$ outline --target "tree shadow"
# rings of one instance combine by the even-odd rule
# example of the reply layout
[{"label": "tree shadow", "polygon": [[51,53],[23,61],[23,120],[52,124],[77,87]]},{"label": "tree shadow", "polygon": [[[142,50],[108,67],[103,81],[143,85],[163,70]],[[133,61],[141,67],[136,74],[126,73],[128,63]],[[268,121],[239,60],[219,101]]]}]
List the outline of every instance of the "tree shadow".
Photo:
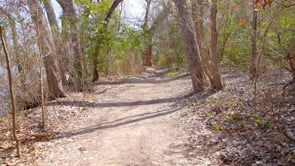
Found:
[{"label": "tree shadow", "polygon": [[63,138],[67,138],[78,135],[82,135],[90,133],[101,130],[114,128],[130,124],[146,120],[163,116],[179,111],[179,110],[184,107],[177,107],[179,108],[170,109],[166,109],[161,111],[157,111],[153,112],[140,114],[122,118],[113,121],[102,123],[98,123],[95,125],[90,126],[74,131],[59,133],[57,134],[60,136],[56,137],[56,139]]},{"label": "tree shadow", "polygon": [[98,95],[103,94],[109,90],[109,88],[107,88],[101,91],[96,93]]},{"label": "tree shadow", "polygon": [[119,107],[132,106],[149,105],[165,103],[170,103],[175,102],[180,99],[184,97],[188,97],[193,94],[188,94],[184,96],[166,98],[160,99],[146,100],[142,100],[126,102],[118,102],[102,103],[87,101],[83,101],[67,100],[57,101],[51,102],[46,104],[46,106],[55,106],[59,105],[64,106],[86,107],[92,108],[99,107]]},{"label": "tree shadow", "polygon": [[172,78],[157,80],[156,80],[152,78],[159,77],[164,77],[165,75],[165,73],[160,73],[155,76],[149,77],[150,78],[140,79],[140,77],[136,78],[138,77],[129,78],[113,81],[99,81],[94,83],[94,85],[109,85],[126,84],[130,83],[139,84],[152,84],[167,83],[176,80],[185,78],[190,76],[190,73],[183,74]]},{"label": "tree shadow", "polygon": [[[83,128],[73,131],[58,133],[57,132],[57,136],[55,139],[63,138],[67,138],[78,135],[83,135],[89,133],[95,132],[96,131],[114,128],[134,123],[142,121],[159,117],[174,113],[180,110],[187,105],[185,104],[178,104],[178,106],[173,108],[163,109],[165,110],[151,112],[143,113],[125,117],[120,118],[112,121],[106,122],[98,123],[94,125]],[[134,106],[138,104],[144,104],[140,102],[145,102],[145,104],[152,104],[167,102],[177,102],[174,100],[178,99],[178,101],[186,99],[192,97],[196,99],[203,99],[208,97],[215,93],[214,91],[208,90],[202,93],[195,95],[191,93],[178,97],[161,99],[157,100],[140,101],[134,102],[127,102],[117,103],[118,107],[125,106]],[[99,103],[101,104],[108,107],[108,106],[112,106],[116,103]],[[84,106],[79,104],[78,104],[80,106]],[[78,102],[73,102],[76,103]]]}]

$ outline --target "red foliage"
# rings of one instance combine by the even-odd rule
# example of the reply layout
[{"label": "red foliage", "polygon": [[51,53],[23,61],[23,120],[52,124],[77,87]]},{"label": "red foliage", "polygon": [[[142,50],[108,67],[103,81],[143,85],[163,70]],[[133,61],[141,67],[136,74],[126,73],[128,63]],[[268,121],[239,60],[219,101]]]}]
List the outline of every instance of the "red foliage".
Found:
[{"label": "red foliage", "polygon": [[264,8],[268,5],[270,7],[273,1],[271,0],[255,0],[255,5],[259,5],[259,4]]}]

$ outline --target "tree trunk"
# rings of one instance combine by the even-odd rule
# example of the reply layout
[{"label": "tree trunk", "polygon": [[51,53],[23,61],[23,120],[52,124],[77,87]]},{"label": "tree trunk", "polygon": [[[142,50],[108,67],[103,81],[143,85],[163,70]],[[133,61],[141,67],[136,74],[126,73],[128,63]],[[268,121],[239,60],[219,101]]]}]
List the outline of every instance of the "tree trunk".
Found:
[{"label": "tree trunk", "polygon": [[[0,8],[0,12],[8,17],[10,26],[11,28],[11,33],[14,50],[13,52],[16,57],[16,62],[18,70],[19,77],[20,83],[19,81],[21,88],[21,94],[22,94],[26,93],[27,89],[26,88],[25,81],[26,83],[25,73],[24,75],[23,70],[21,62],[22,57],[20,56],[19,51],[19,43],[17,37],[16,22],[14,18],[8,11],[1,7]],[[20,96],[16,96],[17,103],[19,103],[18,108],[19,106],[21,110],[22,109],[25,107],[24,104],[26,102],[22,95]]]},{"label": "tree trunk", "polygon": [[5,55],[7,67],[8,76],[9,84],[9,89],[11,101],[12,111],[12,133],[14,140],[15,138],[17,152],[17,156],[20,157],[21,153],[20,144],[20,142],[17,135],[17,117],[16,112],[17,114],[15,99],[13,84],[12,72],[11,71],[10,58],[6,44],[6,40],[3,38],[5,38],[4,33],[5,33],[2,26],[0,26],[0,34],[2,45]]},{"label": "tree trunk", "polygon": [[195,25],[195,30],[198,48],[200,49],[201,64],[202,64],[204,72],[204,76],[208,79],[203,81],[207,83],[205,84],[208,84],[208,80],[210,85],[214,84],[213,83],[212,73],[210,63],[209,65],[210,55],[208,49],[204,47],[203,42],[203,14],[204,16],[203,9],[203,0],[193,0],[192,3],[192,9],[193,17]]},{"label": "tree trunk", "polygon": [[223,84],[222,84],[220,71],[219,66],[219,61],[217,49],[217,39],[218,35],[216,26],[217,8],[217,0],[212,0],[212,4],[210,14],[210,18],[211,22],[210,27],[211,36],[209,54],[210,52],[211,69],[213,81],[211,85],[212,88],[217,90],[221,90],[223,88]]},{"label": "tree trunk", "polygon": [[197,44],[196,34],[195,33],[194,28],[195,30],[194,24],[192,18],[192,14],[189,9],[185,8],[186,2],[186,0],[174,0],[174,2],[177,8],[178,12],[179,19],[179,23],[182,33],[185,46],[186,54],[186,58],[191,76],[194,92],[197,93],[203,90],[204,88],[204,79],[203,68],[201,63],[200,50]]},{"label": "tree trunk", "polygon": [[258,15],[257,10],[257,6],[255,0],[253,0],[253,7],[252,12],[253,16],[252,25],[251,39],[252,45],[252,50],[251,55],[250,66],[249,75],[250,79],[254,79],[257,75],[257,43],[257,19]]},{"label": "tree trunk", "polygon": [[153,45],[152,41],[155,34],[157,30],[160,26],[164,19],[168,17],[171,4],[168,0],[168,6],[163,6],[163,8],[162,10],[157,16],[150,27],[149,29],[148,26],[148,17],[150,10],[151,0],[146,0],[147,5],[146,10],[144,21],[144,23],[142,27],[143,31],[147,33],[146,34],[147,47],[144,51],[143,56],[143,66],[152,66],[152,53]]},{"label": "tree trunk", "polygon": [[92,78],[92,82],[94,82],[98,80],[99,79],[98,64],[99,63],[96,57],[94,57],[93,62],[93,69]]},{"label": "tree trunk", "polygon": [[49,99],[54,99],[60,97],[64,97],[66,96],[64,92],[63,91],[62,84],[58,70],[58,66],[56,58],[56,52],[53,41],[52,36],[50,32],[46,18],[43,13],[40,4],[38,0],[28,0],[28,4],[33,22],[34,22],[37,30],[38,36],[40,39],[37,41],[41,41],[40,46],[40,48],[42,56],[43,54],[46,73],[49,92]]},{"label": "tree trunk", "polygon": [[70,30],[71,45],[73,57],[74,76],[74,81],[75,89],[78,91],[82,91],[84,88],[84,72],[85,74],[84,68],[85,70],[84,63],[84,57],[82,56],[80,40],[79,31],[78,33],[77,15],[75,9],[73,0],[57,0],[58,4],[59,3],[63,10],[64,16],[67,21],[70,25]]},{"label": "tree trunk", "polygon": [[[146,66],[151,67],[152,65],[152,47],[153,49],[152,44],[152,39],[146,39],[147,43],[146,42],[147,46],[143,52],[142,58],[143,62],[143,66]],[[152,38],[148,32],[147,37],[148,38]]]},{"label": "tree trunk", "polygon": [[[145,0],[146,2],[146,6],[145,13],[144,22],[142,26],[143,31],[146,33],[145,36],[145,41],[147,42],[146,45],[147,43],[147,48],[144,50],[142,58],[143,58],[143,66],[152,66],[151,60],[150,62],[152,55],[152,38],[149,32],[148,23],[148,19],[150,11],[151,3],[153,1],[149,0]],[[149,65],[150,63],[151,65]]]},{"label": "tree trunk", "polygon": [[59,31],[58,24],[54,10],[52,4],[50,0],[45,0],[47,1],[43,1],[43,2],[45,6],[48,19],[52,31],[54,43],[55,43],[56,52],[58,59],[58,65],[61,78],[63,86],[67,84],[66,76],[65,75],[67,70],[66,68],[67,66],[66,61],[64,56],[65,54],[65,50],[62,42],[61,35]]},{"label": "tree trunk", "polygon": [[151,41],[148,45],[147,49],[144,51],[143,64],[145,66],[151,67],[152,65],[152,43]]}]

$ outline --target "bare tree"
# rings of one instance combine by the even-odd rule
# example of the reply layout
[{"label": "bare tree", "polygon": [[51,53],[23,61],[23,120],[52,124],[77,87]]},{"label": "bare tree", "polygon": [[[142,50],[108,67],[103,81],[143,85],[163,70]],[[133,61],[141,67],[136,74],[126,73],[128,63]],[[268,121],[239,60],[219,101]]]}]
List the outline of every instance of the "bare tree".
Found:
[{"label": "bare tree", "polygon": [[251,55],[250,66],[249,75],[250,79],[254,79],[257,75],[257,64],[258,60],[257,49],[257,22],[258,12],[257,5],[255,0],[252,0],[253,5],[252,14],[253,19],[251,25],[252,29],[251,34],[251,42],[252,46]]},{"label": "bare tree", "polygon": [[84,89],[84,75],[85,73],[84,58],[82,54],[81,47],[79,30],[77,22],[77,14],[74,5],[74,1],[72,0],[57,0],[58,4],[59,3],[63,10],[63,14],[64,18],[69,25],[68,24],[69,29],[70,41],[71,45],[70,48],[72,48],[73,59],[74,75],[74,82],[76,90],[81,91]]},{"label": "bare tree", "polygon": [[152,66],[151,58],[152,56],[152,37],[150,36],[148,30],[149,32],[148,25],[148,20],[150,12],[151,4],[152,0],[145,0],[146,4],[146,9],[145,13],[144,22],[142,26],[143,31],[147,33],[147,40],[146,38],[148,45],[147,43],[147,48],[144,52],[143,57],[143,66]]},{"label": "bare tree", "polygon": [[10,96],[11,100],[12,112],[12,133],[14,140],[15,138],[17,152],[17,156],[20,157],[21,153],[20,144],[20,142],[17,135],[17,118],[16,111],[17,113],[16,107],[14,91],[13,85],[13,81],[11,69],[11,64],[9,53],[6,44],[5,34],[4,30],[2,26],[0,26],[0,34],[2,45],[6,59],[7,69],[8,73],[9,87]]},{"label": "bare tree", "polygon": [[213,89],[220,90],[224,87],[223,86],[221,79],[221,75],[219,67],[219,60],[217,50],[217,39],[218,35],[216,26],[217,8],[217,0],[212,0],[212,3],[210,11],[210,22],[211,20],[210,29],[211,36],[210,43],[210,49],[209,49],[211,65],[211,74],[213,82],[212,81],[211,86]]},{"label": "bare tree", "polygon": [[182,33],[183,38],[185,45],[186,54],[186,58],[191,76],[194,92],[197,93],[203,90],[204,88],[204,77],[202,63],[201,65],[200,49],[197,44],[197,41],[195,31],[194,32],[195,26],[192,17],[192,15],[191,10],[185,7],[186,3],[186,0],[174,0],[174,2],[178,11],[179,23]]},{"label": "bare tree", "polygon": [[49,92],[49,99],[54,99],[60,97],[64,97],[66,96],[63,90],[62,85],[61,79],[59,74],[58,65],[56,58],[56,52],[51,33],[49,29],[48,24],[44,15],[41,8],[40,3],[38,0],[28,0],[28,4],[30,11],[31,16],[33,21],[35,24],[36,29],[41,29],[41,28],[38,27],[42,27],[42,33],[41,31],[38,35],[40,43],[40,48],[42,56],[43,54],[46,73]]},{"label": "bare tree", "polygon": [[51,0],[45,0],[47,1],[43,1],[43,2],[45,6],[48,20],[51,27],[51,29],[55,46],[58,60],[58,64],[61,77],[63,85],[66,85],[67,83],[66,74],[68,63],[65,56],[66,52],[64,45],[62,42],[60,30],[59,30],[57,18],[52,5]]},{"label": "bare tree", "polygon": [[[11,30],[12,41],[13,47],[13,54],[14,54],[16,58],[15,58],[18,70],[18,71],[20,82],[21,89],[20,89],[22,93],[26,93],[25,92],[27,88],[25,84],[25,81],[26,79],[23,73],[23,68],[21,62],[21,58],[22,58],[19,52],[20,52],[20,45],[18,39],[16,25],[16,21],[12,14],[7,9],[0,7],[0,13],[5,15],[8,18]],[[26,107],[26,105],[21,105],[27,102],[27,99],[22,96],[16,96],[17,101],[20,101],[17,103],[22,103],[17,106]]]},{"label": "bare tree", "polygon": [[203,80],[206,82],[207,85],[208,80],[211,86],[213,84],[213,80],[211,72],[211,65],[209,64],[210,58],[209,49],[205,47],[204,42],[205,44],[204,37],[204,28],[203,21],[205,16],[204,11],[205,13],[203,2],[203,0],[193,0],[192,3],[192,9],[193,17],[195,25],[195,30],[197,42],[196,43],[200,51],[200,55],[202,63],[204,74],[204,75],[207,79]]},{"label": "bare tree", "polygon": [[203,0],[193,0],[192,7],[193,16],[195,24],[195,30],[197,41],[198,48],[200,48],[200,54],[204,72],[204,74],[208,80],[211,88],[216,90],[220,90],[224,87],[223,86],[221,79],[221,75],[219,67],[219,59],[217,49],[217,40],[218,34],[216,26],[217,12],[217,1],[213,0],[212,1],[210,8],[210,31],[209,45],[207,49],[205,45],[203,44],[207,41],[205,41],[203,36],[204,32],[203,30],[204,28],[203,26],[204,12]]}]

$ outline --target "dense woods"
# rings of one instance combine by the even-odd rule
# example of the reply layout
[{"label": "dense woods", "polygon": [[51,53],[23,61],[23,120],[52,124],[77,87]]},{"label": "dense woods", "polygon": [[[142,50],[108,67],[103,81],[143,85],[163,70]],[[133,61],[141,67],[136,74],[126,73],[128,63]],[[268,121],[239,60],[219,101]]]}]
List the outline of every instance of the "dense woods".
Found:
[{"label": "dense woods", "polygon": [[287,72],[292,76],[284,86],[293,95],[295,80],[295,4],[293,0],[176,0],[141,0],[142,5],[140,18],[131,18],[126,14],[129,9],[124,0],[11,0],[0,2],[1,49],[0,54],[0,116],[12,115],[11,126],[13,137],[16,142],[17,155],[21,155],[20,143],[17,134],[20,127],[17,120],[17,113],[38,106],[42,106],[42,115],[43,129],[46,129],[46,113],[44,103],[60,98],[66,97],[68,93],[77,92],[90,93],[93,85],[103,77],[121,76],[139,74],[148,67],[155,66],[165,66],[172,72],[178,72],[182,69],[187,69],[190,75],[192,83],[192,93],[198,94],[209,88],[215,92],[225,89],[226,85],[222,76],[222,71],[239,72],[246,73],[254,88],[253,98],[259,90],[256,85],[260,77],[269,70],[276,69],[281,69]]}]

